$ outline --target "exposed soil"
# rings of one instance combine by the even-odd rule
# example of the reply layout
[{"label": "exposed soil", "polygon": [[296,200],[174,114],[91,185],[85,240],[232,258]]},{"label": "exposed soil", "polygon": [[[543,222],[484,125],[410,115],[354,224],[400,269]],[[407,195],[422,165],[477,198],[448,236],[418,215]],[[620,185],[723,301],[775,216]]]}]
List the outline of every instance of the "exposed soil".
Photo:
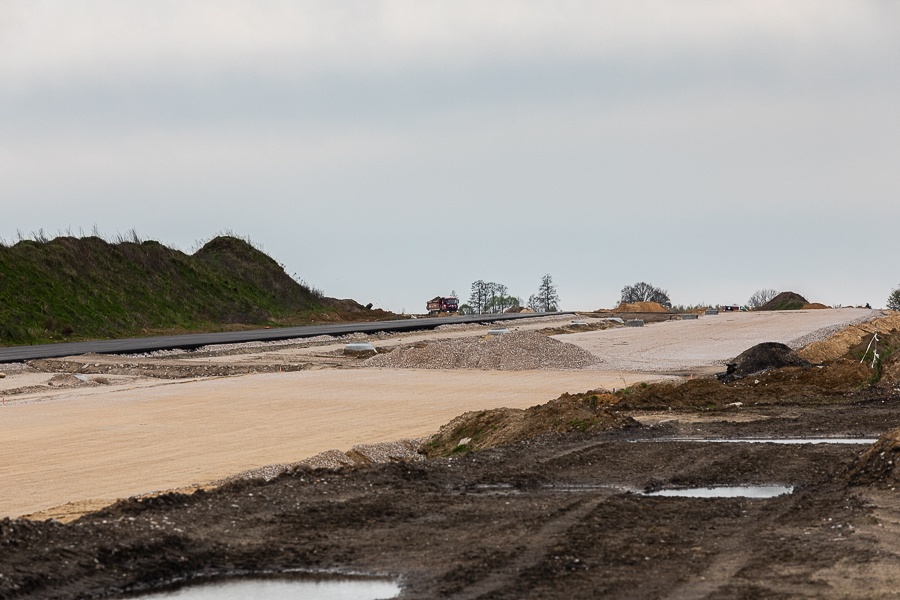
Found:
[{"label": "exposed soil", "polygon": [[800,295],[791,291],[787,291],[778,294],[768,302],[757,309],[762,311],[785,310],[800,310],[810,305],[807,299]]},{"label": "exposed soil", "polygon": [[[244,473],[215,488],[124,500],[67,524],[23,519],[0,519],[0,598],[113,598],[236,574],[292,571],[382,574],[400,578],[403,599],[636,598],[900,598],[900,470],[900,389],[888,376],[898,367],[892,355],[885,360],[882,382],[869,386],[874,369],[850,357],[819,365],[779,366],[725,383],[712,378],[694,378],[681,384],[636,384],[609,394],[602,389],[560,396],[557,400],[523,410],[472,411],[452,420],[423,448],[433,459],[414,453],[418,441],[358,445],[345,452],[329,451],[302,463],[281,464]],[[793,493],[769,499],[644,497],[642,490],[726,485],[792,485]],[[806,444],[742,443],[722,439],[876,437],[875,444]],[[65,387],[106,389],[93,373],[83,382],[80,369],[56,380]],[[229,363],[220,355],[192,358],[212,364],[252,364],[237,352]],[[516,378],[551,376],[549,372],[515,374]],[[362,398],[359,412],[364,415],[372,399]],[[392,371],[395,378],[416,372]],[[58,414],[63,404],[47,404]],[[126,377],[108,370],[101,376]],[[326,344],[323,355],[338,351]]]},{"label": "exposed soil", "polygon": [[[632,426],[608,432],[553,434],[499,448],[416,463],[376,464],[336,470],[293,469],[269,481],[238,481],[214,490],[128,500],[69,524],[20,520],[0,520],[0,598],[108,598],[239,572],[267,572],[292,569],[389,574],[401,578],[404,598],[883,598],[896,597],[900,575],[897,536],[900,531],[900,495],[894,490],[896,476],[881,469],[861,478],[858,465],[887,442],[865,455],[865,447],[827,444],[789,445],[664,441],[685,436],[717,437],[867,435],[900,426],[900,402],[897,398],[812,407],[769,407],[766,419],[749,422],[692,422],[690,413],[673,411],[675,419],[655,427]],[[793,494],[763,500],[644,497],[634,492],[671,486],[778,484],[794,486]]]}]

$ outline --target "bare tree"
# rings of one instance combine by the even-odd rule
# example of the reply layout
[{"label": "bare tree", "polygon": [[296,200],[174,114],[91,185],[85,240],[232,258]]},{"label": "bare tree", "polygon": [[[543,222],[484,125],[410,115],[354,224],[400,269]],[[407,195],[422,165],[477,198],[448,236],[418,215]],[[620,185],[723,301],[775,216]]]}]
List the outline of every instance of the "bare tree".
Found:
[{"label": "bare tree", "polygon": [[545,274],[542,278],[537,294],[529,297],[529,307],[538,312],[554,312],[558,310],[559,300],[556,286],[552,283],[552,278],[550,274]]},{"label": "bare tree", "polygon": [[747,302],[747,306],[751,309],[758,309],[778,295],[778,291],[766,288],[768,289],[760,289],[753,294]]},{"label": "bare tree", "polygon": [[639,282],[633,285],[624,287],[621,292],[620,304],[639,302],[655,302],[667,308],[671,308],[672,304],[667,291],[644,282]]},{"label": "bare tree", "polygon": [[482,280],[477,280],[471,284],[471,291],[468,303],[474,314],[481,314],[490,295],[490,283]]}]

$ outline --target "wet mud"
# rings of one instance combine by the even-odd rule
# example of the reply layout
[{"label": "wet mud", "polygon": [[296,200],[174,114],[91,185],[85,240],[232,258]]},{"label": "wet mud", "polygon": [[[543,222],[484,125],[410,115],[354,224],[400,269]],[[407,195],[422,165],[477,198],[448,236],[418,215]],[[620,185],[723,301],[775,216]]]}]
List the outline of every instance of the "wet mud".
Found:
[{"label": "wet mud", "polygon": [[[337,470],[297,468],[268,481],[236,481],[210,491],[126,500],[65,525],[51,521],[0,520],[0,598],[118,598],[239,573],[318,572],[392,576],[399,578],[402,598],[509,599],[532,598],[895,598],[900,586],[900,497],[893,474],[852,479],[869,447],[843,444],[695,443],[677,437],[877,437],[900,426],[900,399],[870,395],[817,406],[763,405],[754,421],[731,420],[727,411],[697,421],[697,410],[670,410],[671,417],[652,426],[637,423],[609,431],[553,433],[509,445],[413,463],[372,464]],[[768,498],[692,498],[644,496],[641,492],[665,489],[755,485],[792,487],[792,493]]]}]

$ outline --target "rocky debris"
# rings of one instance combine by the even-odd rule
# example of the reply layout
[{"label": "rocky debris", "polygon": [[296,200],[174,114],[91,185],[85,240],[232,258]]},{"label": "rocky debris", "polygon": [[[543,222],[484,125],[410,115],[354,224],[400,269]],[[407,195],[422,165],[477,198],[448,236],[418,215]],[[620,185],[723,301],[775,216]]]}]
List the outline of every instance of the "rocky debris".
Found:
[{"label": "rocky debris", "polygon": [[577,394],[564,394],[555,400],[523,410],[506,408],[468,412],[454,419],[445,425],[423,445],[422,450],[429,458],[511,444],[549,433],[582,432],[596,432],[641,425],[630,418],[609,409],[620,400],[605,390],[595,390]]},{"label": "rocky debris", "polygon": [[811,363],[799,357],[791,348],[784,344],[776,342],[765,342],[756,345],[740,354],[730,362],[726,363],[727,371],[722,380],[729,381],[758,374],[768,370],[790,366],[801,367],[811,367]]},{"label": "rocky debris", "polygon": [[788,310],[798,310],[803,309],[806,305],[810,304],[807,299],[800,295],[793,292],[788,291],[777,294],[774,298],[757,309],[761,311]]},{"label": "rocky debris", "polygon": [[0,372],[0,379],[2,379],[6,377],[6,374],[2,372]]},{"label": "rocky debris", "polygon": [[527,331],[480,337],[472,337],[421,343],[370,358],[363,362],[363,366],[374,367],[434,369],[530,370],[535,369],[580,369],[596,365],[600,359],[579,347],[550,338],[540,333]]},{"label": "rocky debris", "polygon": [[426,459],[419,451],[424,440],[423,439],[410,439],[388,442],[356,445],[346,452],[334,449],[323,452],[299,462],[287,464],[274,464],[242,472],[212,483],[215,486],[241,480],[258,479],[269,481],[284,473],[301,468],[326,469],[332,470],[368,464],[399,462],[418,462]]},{"label": "rocky debris", "polygon": [[900,429],[894,429],[882,435],[877,442],[867,449],[851,468],[849,478],[851,485],[872,485],[882,487],[894,487],[900,483],[900,470],[897,465],[900,460]]},{"label": "rocky debris", "polygon": [[[125,360],[119,362],[93,361],[91,355],[85,355],[76,360],[71,358],[51,359],[40,359],[28,361],[29,366],[38,371],[50,373],[107,375],[111,374],[153,377],[163,379],[179,379],[201,377],[215,377],[285,371],[299,371],[313,367],[309,364],[273,364],[247,365],[220,363],[211,363],[207,364],[186,362],[140,362]],[[66,380],[71,384],[73,380]]]},{"label": "rocky debris", "polygon": [[89,385],[92,383],[88,378],[80,374],[57,374],[50,378],[47,384],[52,387],[71,387]]}]

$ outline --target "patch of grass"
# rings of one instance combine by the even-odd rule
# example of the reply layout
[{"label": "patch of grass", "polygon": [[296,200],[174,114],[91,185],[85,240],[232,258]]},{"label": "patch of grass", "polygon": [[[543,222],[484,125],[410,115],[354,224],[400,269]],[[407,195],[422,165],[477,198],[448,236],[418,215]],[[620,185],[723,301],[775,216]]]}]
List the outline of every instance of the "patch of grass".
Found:
[{"label": "patch of grass", "polygon": [[242,239],[226,236],[213,238],[192,255],[132,236],[114,243],[95,237],[22,240],[11,246],[0,246],[0,344],[9,345],[134,336],[181,331],[213,331],[225,328],[275,326],[308,322],[334,311],[313,292],[290,277],[278,263]]}]

